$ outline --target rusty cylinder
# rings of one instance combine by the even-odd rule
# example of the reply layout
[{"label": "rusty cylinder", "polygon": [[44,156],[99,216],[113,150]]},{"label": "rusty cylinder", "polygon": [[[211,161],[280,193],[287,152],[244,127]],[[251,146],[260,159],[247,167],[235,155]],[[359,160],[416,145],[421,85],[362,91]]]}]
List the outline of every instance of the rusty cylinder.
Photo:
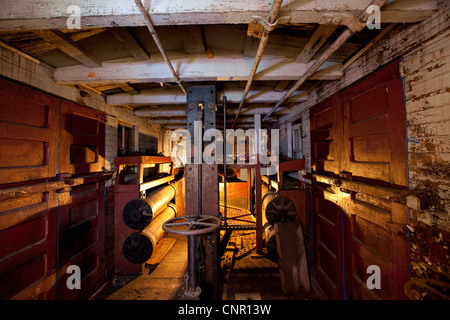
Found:
[{"label": "rusty cylinder", "polygon": [[135,230],[142,230],[148,226],[152,220],[154,218],[167,207],[167,205],[176,195],[177,189],[175,184],[169,184],[152,192],[145,198],[140,198],[131,200],[124,206],[122,216],[123,220],[128,227]]},{"label": "rusty cylinder", "polygon": [[130,262],[136,264],[141,264],[145,262],[150,258],[157,243],[163,236],[165,232],[162,228],[163,223],[168,220],[174,218],[177,214],[177,210],[174,204],[169,203],[151,222],[143,231],[132,234],[128,236],[123,245],[123,256]]},{"label": "rusty cylinder", "polygon": [[262,221],[265,238],[266,247],[267,251],[270,255],[276,255],[277,251],[276,246],[276,236],[275,238],[276,233],[274,225],[268,222],[266,215],[266,210],[267,206],[272,200],[276,198],[276,193],[270,191],[266,185],[262,183]]}]

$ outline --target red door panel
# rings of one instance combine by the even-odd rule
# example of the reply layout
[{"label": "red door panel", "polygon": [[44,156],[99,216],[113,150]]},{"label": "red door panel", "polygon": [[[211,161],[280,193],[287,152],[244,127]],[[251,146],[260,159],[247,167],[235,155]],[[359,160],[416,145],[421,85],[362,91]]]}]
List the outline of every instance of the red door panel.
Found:
[{"label": "red door panel", "polygon": [[14,183],[40,179],[55,178],[57,173],[58,165],[58,125],[59,99],[42,93],[36,90],[0,78],[0,184]]},{"label": "red door panel", "polygon": [[[328,296],[332,298],[369,299],[404,299],[403,286],[409,277],[409,250],[404,231],[408,218],[408,211],[405,206],[382,198],[373,192],[377,188],[406,188],[407,179],[406,166],[405,116],[402,80],[399,75],[399,61],[395,61],[369,76],[311,109],[311,128],[312,166],[313,172],[321,175],[320,182],[313,182],[312,210],[315,235],[313,248],[315,254],[314,277]],[[381,274],[381,289],[372,289],[367,286],[367,280],[370,275],[367,270],[372,265],[379,266]],[[369,191],[351,191],[340,188],[339,181],[346,181],[369,184],[373,188],[359,189]]]},{"label": "red door panel", "polygon": [[61,125],[63,129],[61,132],[61,173],[80,175],[96,172],[101,172],[105,164],[104,154],[105,154],[105,115],[99,111],[81,106],[66,100],[62,100],[61,105]]}]

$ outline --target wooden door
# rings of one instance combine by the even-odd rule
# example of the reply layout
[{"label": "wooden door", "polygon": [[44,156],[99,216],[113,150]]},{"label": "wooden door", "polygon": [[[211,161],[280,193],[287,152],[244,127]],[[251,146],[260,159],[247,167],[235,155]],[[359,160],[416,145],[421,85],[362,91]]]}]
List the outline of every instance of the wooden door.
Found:
[{"label": "wooden door", "polygon": [[[343,262],[343,245],[342,222],[343,216],[339,188],[325,183],[318,183],[313,186],[311,197],[311,205],[313,224],[313,229],[311,233],[313,237],[313,254],[311,262],[314,278],[327,296],[332,299],[344,299]],[[331,176],[337,176],[341,170],[342,163],[340,159],[342,140],[342,115],[339,95],[335,95],[312,108],[310,117],[311,133],[311,165],[314,172]]]},{"label": "wooden door", "polygon": [[[315,259],[313,263],[314,277],[329,298],[368,299],[404,299],[403,284],[409,279],[409,254],[408,243],[405,238],[405,226],[408,221],[408,211],[401,201],[384,195],[406,188],[407,179],[406,166],[405,116],[402,80],[399,75],[399,60],[392,63],[311,109],[312,171],[316,179],[312,187],[312,209],[314,238],[313,250]],[[368,266],[377,266],[381,272],[381,289],[372,289],[367,286],[367,280],[372,273],[368,273]]]},{"label": "wooden door", "polygon": [[[105,246],[104,235],[105,223],[104,176],[94,174],[102,171],[104,164],[104,115],[96,111],[55,97],[8,80],[0,79],[0,244],[0,299],[86,299],[105,282]],[[81,290],[68,290],[66,284],[67,268],[71,263],[81,268]],[[74,175],[84,175],[83,184],[71,186]]]},{"label": "wooden door", "polygon": [[56,278],[56,215],[57,197],[55,191],[41,189],[40,184],[56,179],[58,164],[58,153],[59,99],[7,80],[0,78],[0,191],[11,190],[8,196],[2,195],[0,201],[0,299],[54,299],[56,295],[54,285]]},{"label": "wooden door", "polygon": [[[347,251],[346,262],[348,273],[346,277],[349,290],[349,297],[355,299],[404,299],[403,285],[409,278],[409,252],[408,243],[405,238],[405,226],[408,222],[408,211],[406,206],[380,197],[378,186],[395,189],[406,189],[407,181],[407,157],[405,133],[406,127],[402,80],[399,74],[399,59],[342,92],[342,99],[344,106],[344,144],[342,162],[345,176],[353,181],[360,181],[374,187],[372,191],[351,192],[343,194],[343,206],[346,217],[345,235]],[[381,289],[369,289],[366,282],[369,275],[367,268],[372,265],[379,266],[381,273]]]},{"label": "wooden door", "polygon": [[0,78],[0,184],[6,184],[51,178],[55,179],[58,168],[58,146],[59,106],[59,99],[7,80]]},{"label": "wooden door", "polygon": [[[105,281],[105,241],[104,237],[105,217],[105,207],[104,198],[105,182],[100,178],[95,177],[95,173],[101,173],[104,166],[104,143],[105,139],[104,122],[104,116],[101,112],[81,106],[71,102],[63,100],[61,104],[61,138],[60,155],[61,161],[60,168],[62,176],[86,176],[84,184],[61,190],[59,194],[59,266],[60,278],[58,294],[58,299],[86,299],[96,291]],[[81,268],[81,290],[69,290],[65,282],[70,275],[66,272],[68,265],[75,265]]]}]

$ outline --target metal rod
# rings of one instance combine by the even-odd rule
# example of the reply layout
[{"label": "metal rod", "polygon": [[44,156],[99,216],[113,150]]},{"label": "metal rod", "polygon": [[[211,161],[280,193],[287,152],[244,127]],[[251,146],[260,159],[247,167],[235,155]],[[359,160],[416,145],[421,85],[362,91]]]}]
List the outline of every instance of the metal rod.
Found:
[{"label": "metal rod", "polygon": [[[270,29],[264,28],[264,31],[262,35],[251,72],[250,76],[247,82],[239,107],[232,125],[230,129],[233,129],[235,125],[240,112],[243,106],[245,100],[247,96],[261,59],[269,38]],[[274,23],[278,14],[280,8],[283,0],[275,0],[272,7],[269,19],[269,23]]]},{"label": "metal rod", "polygon": [[144,21],[150,32],[163,57],[170,69],[179,86],[186,95],[187,93],[181,82],[178,75],[175,71],[162,45],[156,32],[156,30],[147,11],[145,9],[141,1],[142,0],[135,0],[136,5],[138,8]]},{"label": "metal rod", "polygon": [[222,101],[223,107],[224,135],[224,144],[223,157],[224,177],[224,226],[226,229],[227,225],[227,178],[226,180],[227,174],[226,167],[227,143],[226,135],[227,127],[226,129],[227,118],[226,120],[227,113],[226,115],[227,110],[226,108],[227,100],[226,96],[223,96]]},{"label": "metal rod", "polygon": [[[270,117],[272,113],[276,111],[282,103],[283,103],[316,71],[317,71],[320,66],[327,61],[329,57],[333,54],[355,33],[348,28],[332,43],[332,44],[310,67],[299,79],[293,86],[269,112],[261,121],[266,121]],[[368,13],[366,8],[358,18],[362,22],[366,21],[370,14]],[[375,0],[369,5],[376,5],[382,7],[388,0]]]}]

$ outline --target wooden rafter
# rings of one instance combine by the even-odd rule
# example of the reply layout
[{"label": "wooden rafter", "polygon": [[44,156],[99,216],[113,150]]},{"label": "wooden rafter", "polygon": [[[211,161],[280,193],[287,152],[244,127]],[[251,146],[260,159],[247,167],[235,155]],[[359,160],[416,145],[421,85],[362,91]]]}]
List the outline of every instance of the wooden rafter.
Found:
[{"label": "wooden rafter", "polygon": [[127,28],[109,28],[114,35],[127,49],[133,56],[137,61],[144,61],[150,59],[150,55],[147,51],[142,45],[130,32]]},{"label": "wooden rafter", "polygon": [[296,62],[307,63],[310,61],[336,29],[338,25],[328,25],[324,24],[322,25],[318,25],[300,53],[295,60]]},{"label": "wooden rafter", "polygon": [[78,46],[76,42],[60,30],[35,30],[34,33],[40,37],[45,41],[53,45],[58,49],[87,67],[99,67],[102,63],[86,53]]}]

